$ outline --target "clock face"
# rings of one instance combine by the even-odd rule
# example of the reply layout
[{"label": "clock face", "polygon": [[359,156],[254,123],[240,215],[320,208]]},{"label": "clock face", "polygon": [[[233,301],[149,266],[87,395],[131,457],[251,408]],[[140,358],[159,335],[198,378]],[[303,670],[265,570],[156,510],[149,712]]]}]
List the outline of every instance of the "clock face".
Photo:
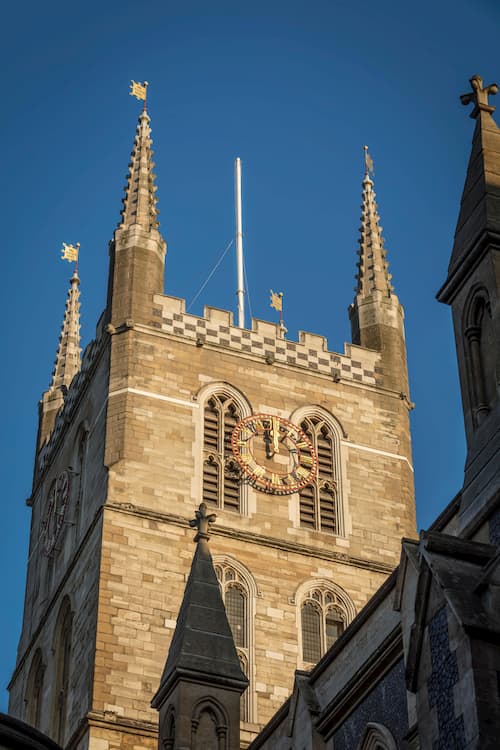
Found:
[{"label": "clock face", "polygon": [[263,492],[284,495],[295,493],[314,481],[317,471],[318,460],[311,441],[301,429],[291,422],[276,416],[264,414],[257,414],[245,418],[236,424],[232,434],[232,448],[234,455],[244,474],[255,488]]},{"label": "clock face", "polygon": [[50,555],[54,548],[61,533],[69,498],[70,480],[69,475],[67,471],[63,471],[53,482],[50,489],[45,517],[42,522],[42,541],[45,554]]}]

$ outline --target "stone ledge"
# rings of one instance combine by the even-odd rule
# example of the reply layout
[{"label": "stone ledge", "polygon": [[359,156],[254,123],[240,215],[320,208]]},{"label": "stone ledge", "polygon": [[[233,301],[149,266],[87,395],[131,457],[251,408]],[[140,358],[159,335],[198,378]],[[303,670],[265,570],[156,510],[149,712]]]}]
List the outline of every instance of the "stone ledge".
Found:
[{"label": "stone ledge", "polygon": [[[289,542],[283,539],[266,536],[243,530],[224,527],[219,525],[211,530],[212,537],[219,536],[281,550],[311,557],[340,563],[388,575],[393,572],[395,566],[352,556],[331,550],[317,548],[302,544]],[[183,527],[189,529],[189,518],[178,515],[162,513],[128,503],[123,504],[117,503],[108,503],[103,506],[105,511],[108,510],[133,515]]]}]

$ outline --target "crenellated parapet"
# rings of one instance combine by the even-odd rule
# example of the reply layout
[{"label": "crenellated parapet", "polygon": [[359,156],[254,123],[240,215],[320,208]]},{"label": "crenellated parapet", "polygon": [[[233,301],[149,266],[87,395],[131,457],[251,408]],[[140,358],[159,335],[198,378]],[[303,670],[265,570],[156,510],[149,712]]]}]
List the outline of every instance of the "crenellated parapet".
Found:
[{"label": "crenellated parapet", "polygon": [[232,312],[212,307],[205,307],[203,318],[185,312],[185,299],[155,294],[153,311],[154,317],[153,325],[164,333],[192,340],[198,346],[212,346],[230,350],[235,353],[261,358],[269,364],[284,364],[329,376],[336,380],[348,380],[374,386],[378,383],[378,365],[382,356],[377,352],[346,343],[344,354],[329,351],[326,337],[299,330],[298,342],[283,339],[282,328],[277,324],[252,318],[251,329],[242,329],[234,325]]}]

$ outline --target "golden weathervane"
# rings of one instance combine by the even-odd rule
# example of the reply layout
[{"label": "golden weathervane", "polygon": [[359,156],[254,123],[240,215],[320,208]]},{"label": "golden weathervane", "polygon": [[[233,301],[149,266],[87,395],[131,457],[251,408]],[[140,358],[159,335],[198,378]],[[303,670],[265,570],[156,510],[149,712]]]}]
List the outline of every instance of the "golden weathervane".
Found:
[{"label": "golden weathervane", "polygon": [[75,245],[63,243],[62,242],[61,254],[62,252],[61,259],[69,262],[73,262],[77,263],[79,254],[80,242]]},{"label": "golden weathervane", "polygon": [[144,83],[137,82],[131,79],[130,90],[130,96],[135,96],[139,100],[143,100],[146,104],[147,94],[147,88],[149,84],[146,80]]}]

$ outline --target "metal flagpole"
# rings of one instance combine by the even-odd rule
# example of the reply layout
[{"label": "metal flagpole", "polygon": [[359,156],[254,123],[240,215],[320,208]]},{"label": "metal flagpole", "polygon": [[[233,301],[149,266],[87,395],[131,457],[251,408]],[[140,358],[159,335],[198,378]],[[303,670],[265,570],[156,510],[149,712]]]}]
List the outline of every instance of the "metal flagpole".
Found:
[{"label": "metal flagpole", "polygon": [[236,228],[236,248],[237,270],[237,285],[238,313],[238,327],[245,328],[244,297],[244,283],[243,258],[242,212],[241,189],[241,160],[239,157],[235,159],[235,206]]}]

